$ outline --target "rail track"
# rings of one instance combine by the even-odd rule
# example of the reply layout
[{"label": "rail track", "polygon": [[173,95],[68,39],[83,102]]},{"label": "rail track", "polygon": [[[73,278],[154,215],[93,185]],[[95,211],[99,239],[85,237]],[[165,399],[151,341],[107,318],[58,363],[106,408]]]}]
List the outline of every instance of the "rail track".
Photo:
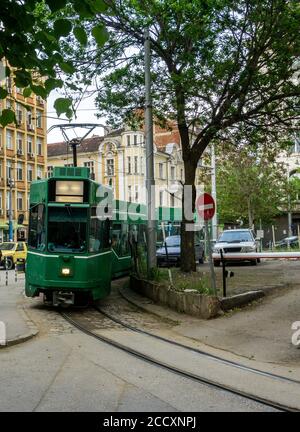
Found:
[{"label": "rail track", "polygon": [[[225,391],[230,393],[275,409],[288,412],[299,411],[297,407],[294,407],[262,397],[247,392],[230,385],[218,382],[217,380],[208,378],[165,362],[153,356],[136,349],[107,336],[91,330],[83,323],[76,319],[72,318],[72,313],[60,311],[62,317],[75,327],[87,335],[136,357],[142,360],[187,378],[209,386],[213,388]],[[164,343],[169,344],[186,351],[195,353],[205,359],[220,363],[235,369],[242,370],[246,373],[258,375],[262,377],[295,385],[300,385],[300,382],[294,379],[282,376],[272,373],[253,368],[213,355],[192,347],[133,326],[117,318],[96,305],[95,309],[106,318],[121,328],[136,333],[141,334],[146,337],[151,337]]]}]

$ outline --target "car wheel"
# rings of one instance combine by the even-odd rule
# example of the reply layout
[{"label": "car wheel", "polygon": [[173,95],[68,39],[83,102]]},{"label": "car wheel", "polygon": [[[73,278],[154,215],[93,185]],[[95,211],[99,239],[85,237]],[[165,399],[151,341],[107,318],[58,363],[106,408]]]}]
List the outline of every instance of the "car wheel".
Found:
[{"label": "car wheel", "polygon": [[256,260],[252,260],[250,261],[252,266],[256,266],[257,264],[257,260],[255,259]]},{"label": "car wheel", "polygon": [[261,259],[259,257],[257,260],[257,263],[260,263],[261,261]]},{"label": "car wheel", "polygon": [[10,270],[12,269],[14,265],[13,260],[11,257],[7,257],[4,261],[4,267],[6,270]]},{"label": "car wheel", "polygon": [[215,267],[219,267],[220,265],[220,261],[218,260],[214,260],[214,265]]}]

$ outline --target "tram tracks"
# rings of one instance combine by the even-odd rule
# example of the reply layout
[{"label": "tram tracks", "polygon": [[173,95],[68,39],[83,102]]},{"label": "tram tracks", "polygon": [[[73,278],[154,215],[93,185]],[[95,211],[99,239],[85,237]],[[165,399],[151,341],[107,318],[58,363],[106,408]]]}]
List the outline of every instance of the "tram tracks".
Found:
[{"label": "tram tracks", "polygon": [[[141,345],[140,340],[136,341],[130,339],[130,343],[124,343],[125,337],[119,334],[107,335],[108,330],[100,331],[92,331],[82,320],[74,319],[70,313],[64,312],[60,313],[68,322],[87,335],[136,357],[151,364],[160,367],[184,377],[209,386],[213,388],[225,391],[230,393],[282,411],[299,411],[300,399],[297,404],[288,403],[280,397],[274,400],[263,391],[261,395],[258,391],[248,391],[242,386],[238,387],[230,383],[220,379],[213,378],[206,373],[201,373],[195,372],[196,367],[184,368],[184,369],[173,360],[166,362],[163,355],[163,359],[140,348]],[[168,345],[182,353],[196,355],[199,360],[200,356],[205,363],[214,362],[219,368],[221,363],[235,379],[236,372],[241,373],[254,375],[256,379],[259,378],[267,381],[267,387],[270,387],[270,380],[277,385],[276,393],[279,388],[278,384],[289,386],[292,394],[300,393],[300,382],[294,379],[263,371],[240,364],[205,352],[178,342],[133,326],[117,318],[101,308],[96,306],[95,308],[100,314],[111,322],[117,325],[118,330],[124,330],[143,337],[152,338],[165,346]],[[196,359],[192,359],[192,364],[195,360]]]}]

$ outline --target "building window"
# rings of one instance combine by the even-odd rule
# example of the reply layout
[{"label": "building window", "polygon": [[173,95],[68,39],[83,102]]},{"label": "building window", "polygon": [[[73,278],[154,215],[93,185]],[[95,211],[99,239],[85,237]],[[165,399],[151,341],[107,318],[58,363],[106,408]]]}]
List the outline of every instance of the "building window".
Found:
[{"label": "building window", "polygon": [[140,157],[140,174],[142,174],[143,176],[144,172],[144,158],[142,157]]},{"label": "building window", "polygon": [[17,195],[17,209],[18,211],[22,211],[23,209],[23,194],[19,193]]},{"label": "building window", "polygon": [[163,163],[159,163],[158,166],[159,164],[159,178],[162,179],[163,177]]},{"label": "building window", "polygon": [[127,135],[126,140],[127,138],[127,146],[130,146],[131,142],[130,141],[130,135]]},{"label": "building window", "polygon": [[43,177],[43,167],[39,165],[37,167],[37,178],[40,179]]},{"label": "building window", "polygon": [[18,181],[22,181],[23,179],[23,168],[22,163],[18,163],[17,166],[17,179]]},{"label": "building window", "polygon": [[32,124],[32,114],[31,110],[28,110],[27,113],[27,125],[29,130],[31,130]]},{"label": "building window", "polygon": [[106,171],[108,176],[113,176],[114,174],[114,159],[107,159],[106,162]]},{"label": "building window", "polygon": [[20,104],[18,103],[17,102],[16,109],[16,115],[17,125],[20,126],[23,122],[23,110]]},{"label": "building window", "polygon": [[89,168],[90,172],[90,174],[95,174],[94,163],[94,161],[87,161],[86,163],[85,161],[83,165],[85,165],[83,166]]},{"label": "building window", "polygon": [[12,101],[10,99],[6,99],[6,109],[13,109]]},{"label": "building window", "polygon": [[32,165],[28,165],[27,170],[27,179],[30,183],[32,181],[33,177],[33,170]]},{"label": "building window", "polygon": [[42,112],[38,110],[36,112],[36,125],[38,128],[42,128],[43,127],[42,116]]},{"label": "building window", "polygon": [[6,177],[10,179],[14,178],[13,177],[13,175],[12,162],[10,160],[7,160],[6,167]]},{"label": "building window", "polygon": [[27,153],[29,154],[33,154],[33,145],[32,138],[28,137],[27,140]]},{"label": "building window", "polygon": [[17,135],[17,153],[20,155],[24,154],[23,153],[23,138],[24,138],[23,134],[19,133]]},{"label": "building window", "polygon": [[132,187],[130,184],[128,187],[128,201],[131,202],[132,202]]},{"label": "building window", "polygon": [[135,202],[138,202],[139,198],[139,192],[138,194],[139,186],[137,185],[135,185]]},{"label": "building window", "polygon": [[13,149],[13,132],[9,130],[7,130],[6,133],[6,145],[7,149]]},{"label": "building window", "polygon": [[171,166],[171,179],[174,180],[175,180],[175,167],[173,166]]},{"label": "building window", "polygon": [[42,151],[43,143],[41,139],[42,138],[37,138],[37,143],[36,141],[37,149],[37,155],[41,156],[42,155]]},{"label": "building window", "polygon": [[160,191],[159,194],[159,206],[163,206],[163,191]]},{"label": "building window", "polygon": [[9,210],[10,208],[10,194],[7,190],[6,195],[6,209]]},{"label": "building window", "polygon": [[171,194],[170,197],[170,207],[175,207],[175,198],[174,194]]},{"label": "building window", "polygon": [[73,163],[66,163],[68,164],[64,164],[64,167],[73,167]]},{"label": "building window", "polygon": [[47,169],[47,178],[48,178],[52,177],[53,173],[53,166],[48,166]]},{"label": "building window", "polygon": [[137,145],[137,135],[134,135],[134,145]]},{"label": "building window", "polygon": [[130,174],[131,174],[131,157],[129,157],[131,156],[127,157],[127,173]]},{"label": "building window", "polygon": [[134,173],[137,174],[138,174],[138,156],[134,156]]}]

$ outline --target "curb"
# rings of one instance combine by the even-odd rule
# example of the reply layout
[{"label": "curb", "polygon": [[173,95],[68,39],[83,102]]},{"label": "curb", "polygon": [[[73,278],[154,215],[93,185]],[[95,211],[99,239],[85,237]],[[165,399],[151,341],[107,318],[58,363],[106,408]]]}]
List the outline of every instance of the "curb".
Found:
[{"label": "curb", "polygon": [[[146,312],[154,315],[165,320],[169,320],[175,322],[173,323],[178,323],[179,320],[182,320],[182,315],[177,312],[172,310],[166,306],[161,306],[157,304],[150,299],[140,296],[144,300],[148,303],[148,305],[144,304],[136,298],[132,298],[140,295],[132,291],[126,286],[123,286],[118,288],[120,294],[126,301],[143,310]],[[160,311],[160,308],[164,309]]]},{"label": "curb", "polygon": [[35,324],[29,317],[25,310],[25,306],[20,304],[17,308],[20,314],[23,318],[29,330],[28,332],[22,335],[19,335],[14,338],[11,339],[7,339],[5,345],[0,345],[0,349],[4,349],[27,341],[31,339],[36,336],[39,332],[38,328]]}]

